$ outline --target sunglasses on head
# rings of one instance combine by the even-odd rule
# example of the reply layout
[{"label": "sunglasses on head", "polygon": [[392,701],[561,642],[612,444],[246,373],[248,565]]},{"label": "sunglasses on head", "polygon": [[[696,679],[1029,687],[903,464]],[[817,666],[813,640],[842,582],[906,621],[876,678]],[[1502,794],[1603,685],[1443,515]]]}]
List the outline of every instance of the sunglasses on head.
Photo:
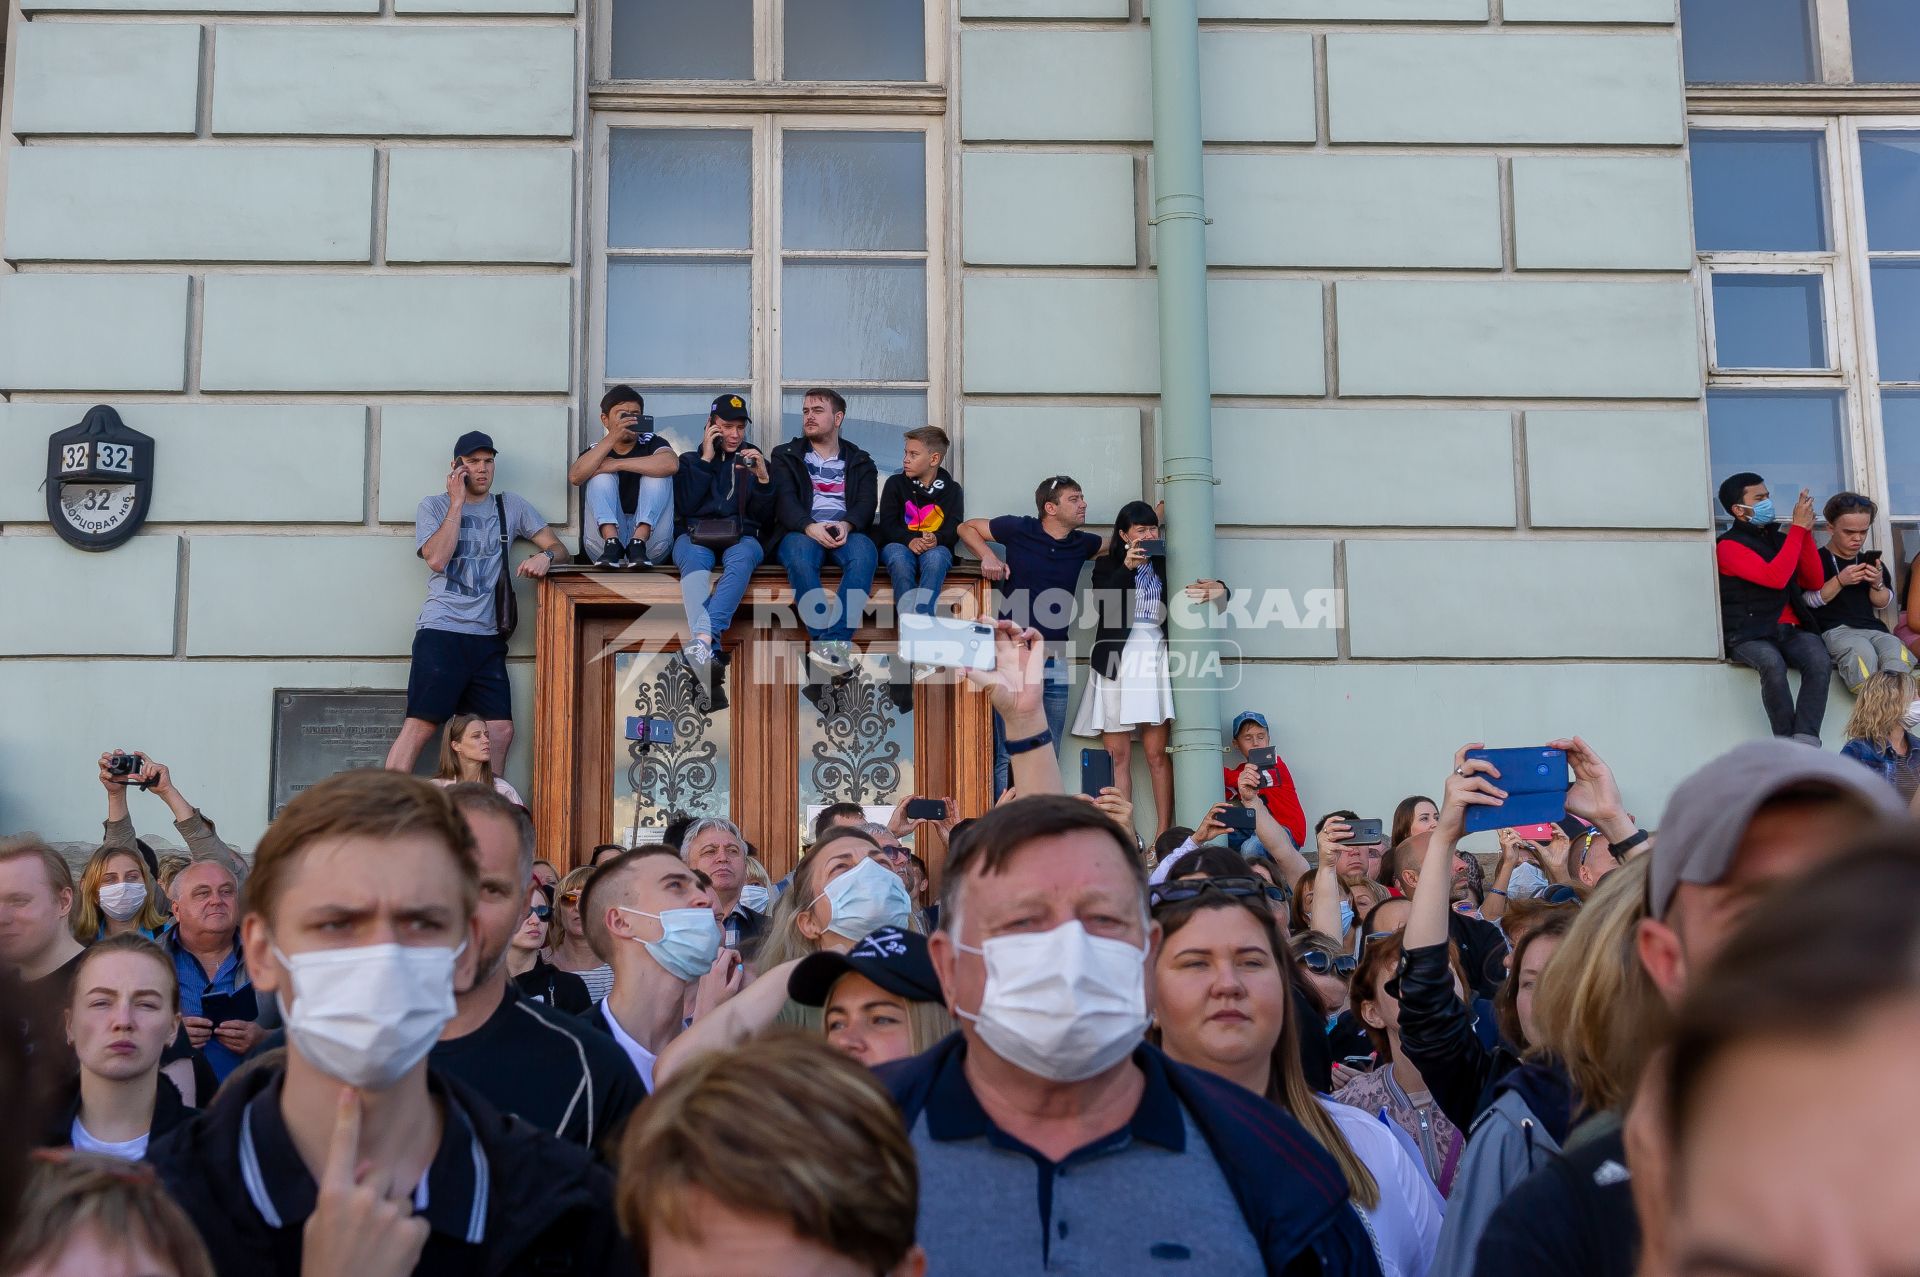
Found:
[{"label": "sunglasses on head", "polygon": [[1296,959],[1310,972],[1316,975],[1326,975],[1330,973],[1340,978],[1349,978],[1357,966],[1357,959],[1349,954],[1331,955],[1321,949],[1305,949]]},{"label": "sunglasses on head", "polygon": [[1209,889],[1239,899],[1258,899],[1262,897],[1274,903],[1283,903],[1288,897],[1285,889],[1251,876],[1227,876],[1195,879],[1164,883],[1149,889],[1150,906],[1154,908],[1194,900]]}]

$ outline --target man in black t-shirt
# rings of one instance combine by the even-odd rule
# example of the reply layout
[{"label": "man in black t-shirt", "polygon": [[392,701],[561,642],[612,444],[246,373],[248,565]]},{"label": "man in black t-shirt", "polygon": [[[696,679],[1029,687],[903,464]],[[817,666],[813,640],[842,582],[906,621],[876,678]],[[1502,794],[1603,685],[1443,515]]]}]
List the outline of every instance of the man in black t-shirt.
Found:
[{"label": "man in black t-shirt", "polygon": [[1823,513],[1830,530],[1826,546],[1819,553],[1823,574],[1822,587],[1801,594],[1812,629],[1821,636],[1845,685],[1856,694],[1874,673],[1888,671],[1911,673],[1914,656],[1878,615],[1893,600],[1893,577],[1877,552],[1862,552],[1877,511],[1876,503],[1858,493],[1842,492],[1829,499]]},{"label": "man in black t-shirt", "polygon": [[610,389],[601,400],[602,439],[582,452],[569,469],[569,482],[583,488],[582,550],[598,566],[610,568],[642,568],[667,562],[673,542],[673,479],[680,462],[669,440],[652,432],[641,394],[624,384]]}]

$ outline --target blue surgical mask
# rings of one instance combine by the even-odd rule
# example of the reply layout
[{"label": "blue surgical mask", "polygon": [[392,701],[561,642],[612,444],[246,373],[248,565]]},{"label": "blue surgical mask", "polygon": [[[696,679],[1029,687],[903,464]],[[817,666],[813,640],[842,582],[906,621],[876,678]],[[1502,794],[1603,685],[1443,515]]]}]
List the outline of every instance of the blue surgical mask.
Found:
[{"label": "blue surgical mask", "polygon": [[1763,526],[1776,522],[1775,508],[1770,496],[1750,507],[1752,523]]},{"label": "blue surgical mask", "polygon": [[722,938],[720,928],[710,908],[696,907],[666,910],[657,914],[622,907],[620,911],[659,920],[663,934],[658,941],[639,941],[664,969],[681,981],[692,981],[708,973],[718,956]]},{"label": "blue surgical mask", "polygon": [[856,942],[882,927],[907,929],[911,920],[912,902],[899,877],[878,861],[869,857],[830,882],[822,893],[831,903],[831,919],[827,929],[835,934]]},{"label": "blue surgical mask", "polygon": [[1343,935],[1350,931],[1355,921],[1355,911],[1350,901],[1342,900],[1339,905],[1341,925]]}]

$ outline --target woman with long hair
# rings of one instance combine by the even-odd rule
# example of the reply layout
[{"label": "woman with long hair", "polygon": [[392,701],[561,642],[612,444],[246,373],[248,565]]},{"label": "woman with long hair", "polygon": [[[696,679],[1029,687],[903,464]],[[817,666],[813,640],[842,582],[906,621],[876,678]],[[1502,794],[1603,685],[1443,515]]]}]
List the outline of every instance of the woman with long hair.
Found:
[{"label": "woman with long hair", "polygon": [[443,787],[464,783],[489,785],[513,803],[524,808],[528,805],[512,786],[493,771],[491,745],[484,718],[475,714],[456,714],[447,722],[442,738],[437,771],[431,782]]},{"label": "woman with long hair", "polygon": [[753,965],[762,972],[822,949],[845,951],[882,925],[910,929],[913,903],[898,875],[872,856],[879,849],[874,837],[861,829],[842,826],[826,830],[795,868],[789,888],[780,897],[769,920],[765,938]]},{"label": "woman with long hair", "polygon": [[1911,729],[1920,724],[1920,701],[1916,700],[1916,681],[1912,674],[1901,671],[1881,671],[1870,676],[1860,689],[1845,729],[1848,738],[1841,752],[1880,773],[1910,803],[1920,788],[1920,740]]},{"label": "woman with long hair", "polygon": [[101,847],[92,855],[82,874],[69,921],[76,940],[85,945],[116,935],[131,934],[156,938],[168,923],[161,909],[161,896],[142,856],[138,852],[117,847]]},{"label": "woman with long hair", "polygon": [[[1154,507],[1140,500],[1126,503],[1116,515],[1113,537],[1093,565],[1091,582],[1097,625],[1088,681],[1072,731],[1076,736],[1099,736],[1111,759],[1115,785],[1125,799],[1132,800],[1130,761],[1133,735],[1140,733],[1153,792],[1158,834],[1173,824],[1173,778],[1167,743],[1174,712],[1168,663],[1168,600],[1165,554],[1149,554],[1144,543],[1160,536],[1161,524]],[[1190,600],[1225,603],[1228,590],[1219,580],[1188,585],[1185,593]]]},{"label": "woman with long hair", "polygon": [[522,995],[530,1000],[542,1002],[568,1014],[583,1014],[591,1009],[593,1000],[581,976],[556,968],[545,956],[555,929],[552,891],[536,883],[531,889],[528,911],[509,943],[506,959],[508,974]]},{"label": "woman with long hair", "polygon": [[1292,1115],[1339,1163],[1355,1205],[1365,1213],[1382,1271],[1390,1277],[1420,1277],[1428,1271],[1438,1240],[1442,1211],[1439,1195],[1394,1135],[1367,1113],[1322,1099],[1310,1090],[1300,1066],[1299,1034],[1320,1031],[1319,1025],[1302,1025],[1294,1012],[1286,966],[1292,958],[1261,895],[1231,894],[1215,879],[1187,879],[1153,888],[1154,916],[1163,933],[1152,968],[1157,1043],[1174,1060],[1221,1075],[1266,1098]]},{"label": "woman with long hair", "polygon": [[559,971],[576,974],[586,985],[592,1000],[598,1002],[606,997],[613,983],[613,969],[595,954],[586,936],[580,910],[581,897],[587,881],[595,871],[591,866],[578,866],[561,879],[552,920],[559,924],[551,946],[551,962]]},{"label": "woman with long hair", "polygon": [[1414,835],[1431,831],[1437,825],[1439,808],[1432,798],[1421,795],[1414,795],[1403,799],[1396,807],[1392,819],[1389,847],[1397,847]]}]

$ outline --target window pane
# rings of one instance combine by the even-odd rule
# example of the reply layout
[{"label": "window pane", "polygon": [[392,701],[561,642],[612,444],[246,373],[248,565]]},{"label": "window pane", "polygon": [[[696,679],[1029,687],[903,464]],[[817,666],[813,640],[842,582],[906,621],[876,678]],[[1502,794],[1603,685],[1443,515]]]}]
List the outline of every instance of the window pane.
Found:
[{"label": "window pane", "polygon": [[[871,454],[882,477],[898,472],[901,466],[904,431],[928,424],[926,394],[921,391],[855,391],[844,394],[848,407],[842,426],[842,436]],[[783,394],[781,427],[783,439],[800,436],[804,390],[792,388]],[[951,454],[942,462],[950,471],[956,468],[956,459]]]},{"label": "window pane", "polygon": [[1920,382],[1920,262],[1875,262],[1870,270],[1873,311],[1879,357],[1879,377],[1882,382]]},{"label": "window pane", "polygon": [[784,267],[782,290],[783,322],[782,380],[922,380],[927,374],[927,335],[924,263],[917,261],[814,261],[788,261]]},{"label": "window pane", "polygon": [[918,81],[925,80],[924,7],[919,0],[786,0],[783,76],[787,80],[873,80]]},{"label": "window pane", "polygon": [[1829,368],[1825,345],[1821,277],[1812,275],[1739,275],[1715,274],[1712,278],[1713,311],[1715,327],[1716,366],[1724,368],[1759,369]]},{"label": "window pane", "polygon": [[1681,0],[1685,72],[1688,83],[1804,83],[1816,81],[1811,0]]},{"label": "window pane", "polygon": [[920,250],[926,245],[924,135],[917,132],[830,132],[792,130],[784,131],[783,235],[787,249]]},{"label": "window pane", "polygon": [[666,129],[622,129],[611,131],[608,207],[608,246],[614,248],[680,248],[745,249],[750,247],[751,133],[745,130]]},{"label": "window pane", "polygon": [[[1707,397],[1713,487],[1730,474],[1750,470],[1765,478],[1781,511],[1789,510],[1800,489],[1809,489],[1817,504],[1844,487],[1843,445],[1844,411],[1843,391],[1710,391]],[[1715,515],[1725,518],[1715,499]]]},{"label": "window pane", "polygon": [[[746,387],[721,385],[699,389],[655,389],[642,382],[634,385],[643,397],[645,414],[653,418],[655,432],[668,439],[677,453],[695,450],[700,443],[712,400],[722,393],[739,391]],[[580,447],[584,448],[598,441],[604,433],[598,419],[596,402],[583,425]],[[610,381],[602,387],[608,389],[617,382]]]},{"label": "window pane", "polygon": [[1920,83],[1920,11],[1911,0],[1849,0],[1855,83]]},{"label": "window pane", "polygon": [[1882,251],[1920,251],[1920,132],[1876,132],[1862,134],[1860,142],[1869,248]]},{"label": "window pane", "polygon": [[718,380],[746,380],[749,364],[750,266],[744,261],[701,259],[613,260],[608,265],[606,370],[609,378],[625,380],[712,378]]},{"label": "window pane", "polygon": [[1824,134],[1814,132],[1695,130],[1690,134],[1696,246],[1699,251],[1825,251],[1829,248],[1824,163]]},{"label": "window pane", "polygon": [[801,844],[808,840],[813,820],[821,808],[833,802],[854,802],[873,807],[890,807],[915,792],[914,725],[912,714],[899,711],[888,698],[889,662],[885,654],[861,653],[853,658],[859,675],[821,703],[828,711],[825,715],[803,696],[804,686],[796,686],[799,734]]},{"label": "window pane", "polygon": [[753,78],[753,0],[613,0],[611,70],[615,79],[698,79],[749,80]]},{"label": "window pane", "polygon": [[1920,515],[1920,392],[1885,392],[1882,396],[1883,429],[1891,514],[1895,516]]},{"label": "window pane", "polygon": [[[613,772],[610,781],[614,840],[632,846],[657,841],[672,814],[729,816],[731,711],[702,712],[695,701],[691,677],[671,652],[621,652],[614,656],[615,679],[611,720]],[[672,745],[651,744],[643,752],[629,736],[629,718],[668,718],[676,727]]]}]

